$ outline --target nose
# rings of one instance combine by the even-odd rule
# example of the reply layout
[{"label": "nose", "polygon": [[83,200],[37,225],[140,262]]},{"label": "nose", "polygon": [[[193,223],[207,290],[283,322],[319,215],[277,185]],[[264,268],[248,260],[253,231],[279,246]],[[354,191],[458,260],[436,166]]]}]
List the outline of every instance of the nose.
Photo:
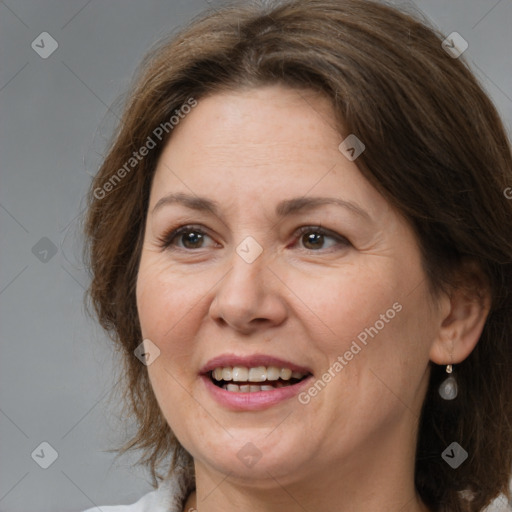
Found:
[{"label": "nose", "polygon": [[247,263],[234,250],[231,268],[217,286],[216,293],[209,310],[210,317],[220,324],[227,325],[244,334],[249,334],[255,331],[262,330],[277,326],[284,322],[287,316],[287,309],[283,294],[284,283],[277,277],[275,272],[268,267],[263,252],[253,263]]}]

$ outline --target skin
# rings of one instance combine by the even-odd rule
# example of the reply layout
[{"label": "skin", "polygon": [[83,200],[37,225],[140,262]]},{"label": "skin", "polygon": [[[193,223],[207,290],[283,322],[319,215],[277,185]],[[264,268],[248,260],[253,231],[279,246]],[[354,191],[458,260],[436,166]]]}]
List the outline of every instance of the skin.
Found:
[{"label": "skin", "polygon": [[[183,508],[197,507],[201,512],[245,510],[262,511],[336,510],[341,512],[426,511],[413,486],[415,447],[419,414],[428,384],[430,360],[438,364],[458,363],[467,357],[479,339],[489,306],[455,290],[434,300],[428,290],[417,241],[407,221],[368,183],[356,166],[337,149],[341,141],[329,101],[313,92],[270,86],[204,97],[175,129],[159,160],[152,186],[137,285],[137,303],[143,335],[160,348],[160,355],[148,368],[150,380],[163,414],[177,438],[194,458],[197,487]],[[323,375],[364,329],[374,325],[397,302],[402,308],[307,405],[294,398],[260,411],[231,411],[213,401],[197,373],[210,358],[227,353],[241,355],[268,354],[311,368],[316,379]],[[278,218],[274,209],[281,200],[304,196],[326,196],[349,200],[368,213],[369,220],[339,206],[328,205]],[[196,211],[174,202],[152,211],[161,198],[176,191],[219,201],[219,214]],[[191,224],[207,233],[201,240],[179,236],[165,249],[159,240],[171,229]],[[250,265],[236,253],[236,247],[249,235],[262,246],[262,254]],[[236,454],[249,441],[261,451],[261,459],[251,468],[243,464]],[[335,234],[307,242],[318,224]],[[305,234],[296,233],[301,226],[314,226]]]}]

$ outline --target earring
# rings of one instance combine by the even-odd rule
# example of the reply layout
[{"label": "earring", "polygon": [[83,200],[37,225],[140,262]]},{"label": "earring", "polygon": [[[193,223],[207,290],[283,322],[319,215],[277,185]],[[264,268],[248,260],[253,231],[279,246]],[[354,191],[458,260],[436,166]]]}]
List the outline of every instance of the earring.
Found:
[{"label": "earring", "polygon": [[[452,400],[456,398],[458,393],[458,389],[457,382],[454,376],[451,375],[445,379],[441,384],[438,391],[440,396],[445,400]],[[445,371],[449,374],[452,374],[453,368],[451,364],[448,364]]]}]

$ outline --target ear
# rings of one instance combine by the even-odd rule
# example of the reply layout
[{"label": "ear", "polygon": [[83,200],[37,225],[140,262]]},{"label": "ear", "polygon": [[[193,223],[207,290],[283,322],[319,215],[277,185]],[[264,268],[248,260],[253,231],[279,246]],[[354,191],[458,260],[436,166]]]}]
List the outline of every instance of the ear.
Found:
[{"label": "ear", "polygon": [[453,286],[449,293],[441,298],[442,306],[438,308],[439,314],[439,328],[430,350],[430,360],[439,365],[457,364],[466,359],[478,343],[491,307],[491,296],[489,284],[484,274],[474,261],[465,261],[457,274],[457,285]]}]

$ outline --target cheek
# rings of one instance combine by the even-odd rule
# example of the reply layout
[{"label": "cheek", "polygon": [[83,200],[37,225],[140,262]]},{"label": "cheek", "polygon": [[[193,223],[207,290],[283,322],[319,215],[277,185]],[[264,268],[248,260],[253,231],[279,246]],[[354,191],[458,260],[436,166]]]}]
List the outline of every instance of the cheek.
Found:
[{"label": "cheek", "polygon": [[189,376],[186,369],[190,368],[194,347],[193,339],[198,326],[197,315],[201,306],[200,300],[201,296],[200,292],[194,284],[194,278],[176,276],[168,267],[160,262],[152,262],[150,258],[142,258],[137,281],[137,306],[143,339],[150,340],[158,346],[160,354],[154,365],[148,365],[148,370],[156,395],[162,389],[166,389],[171,394],[179,392],[178,388],[173,392],[176,382],[173,377],[180,383],[186,383]]},{"label": "cheek", "polygon": [[141,324],[143,335],[147,337],[155,336],[163,344],[167,338],[180,324],[187,323],[189,315],[194,315],[194,310],[200,307],[201,299],[204,294],[199,286],[201,281],[192,275],[182,275],[174,271],[167,262],[158,256],[151,254],[142,258],[137,280],[137,307]]},{"label": "cheek", "polygon": [[[382,393],[375,387],[395,389],[412,388],[421,381],[428,364],[429,348],[435,334],[432,325],[424,276],[419,267],[406,271],[390,259],[381,259],[373,266],[346,268],[339,272],[339,277],[326,279],[315,285],[308,281],[303,281],[299,294],[307,298],[306,304],[315,315],[309,324],[309,338],[315,346],[316,350],[324,355],[326,367],[338,376],[344,374],[343,378],[332,379],[340,386],[352,389],[353,396],[365,395],[368,400],[372,398],[369,390],[374,389],[373,397],[381,397]],[[342,357],[341,365],[332,365]]]},{"label": "cheek", "polygon": [[[398,278],[390,269],[374,267],[370,268],[352,265],[332,273],[320,282],[303,280],[301,285],[300,296],[308,298],[304,302],[317,318],[330,333],[336,337],[333,343],[337,353],[343,348],[348,340],[354,339],[367,328],[374,325],[377,320],[380,326],[380,316],[390,310],[388,316],[394,318],[396,311],[392,306],[400,298],[401,288]],[[294,287],[300,281],[295,280]]]},{"label": "cheek", "polygon": [[196,279],[192,276],[180,276],[161,260],[151,254],[143,255],[138,273],[136,293],[137,299],[137,306],[143,338],[148,338],[160,348],[160,355],[147,369],[151,385],[164,416],[174,433],[181,439],[187,439],[187,426],[182,418],[188,418],[197,405],[191,398],[189,392],[196,374],[190,373],[195,348],[194,341],[195,334],[199,326],[198,317],[200,313],[202,292],[195,285]]}]

